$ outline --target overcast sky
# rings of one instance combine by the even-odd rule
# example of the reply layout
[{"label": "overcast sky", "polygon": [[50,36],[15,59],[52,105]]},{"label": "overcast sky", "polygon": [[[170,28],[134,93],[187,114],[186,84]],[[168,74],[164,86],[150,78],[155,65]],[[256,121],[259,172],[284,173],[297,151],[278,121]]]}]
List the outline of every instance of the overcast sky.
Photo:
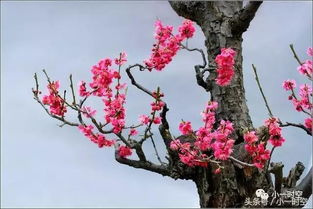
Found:
[{"label": "overcast sky", "polygon": [[[116,57],[120,51],[126,51],[129,58],[129,64],[141,62],[148,57],[153,43],[154,22],[158,18],[167,24],[178,26],[182,21],[165,1],[153,2],[100,1],[92,2],[83,1],[57,2],[7,2],[1,1],[1,161],[1,207],[200,207],[195,185],[190,181],[175,180],[157,174],[119,164],[113,160],[113,149],[99,149],[73,127],[57,127],[60,123],[48,117],[38,104],[33,100],[31,90],[34,85],[33,74],[38,71],[42,90],[46,92],[44,78],[41,69],[46,69],[53,79],[59,79],[63,90],[68,84],[68,75],[72,73],[75,83],[81,80],[90,81],[90,68],[101,59],[107,57]],[[297,113],[287,99],[287,94],[281,87],[282,80],[293,78],[300,83],[305,81],[296,70],[297,64],[289,49],[289,44],[293,43],[301,59],[307,59],[305,52],[308,46],[312,46],[312,2],[306,2],[264,2],[244,36],[243,48],[244,66],[244,79],[248,104],[255,127],[259,127],[267,116],[267,112],[257,88],[250,65],[254,63],[258,67],[259,76],[273,112],[284,121],[300,123],[305,119],[304,115]],[[163,72],[149,73],[136,73],[137,79],[151,90],[160,85],[165,94],[170,110],[168,115],[173,134],[178,135],[177,126],[182,118],[193,122],[194,127],[199,127],[201,123],[199,114],[208,98],[208,94],[198,86],[195,81],[193,66],[202,60],[197,54],[181,51]],[[308,168],[311,163],[312,139],[300,130],[293,128],[285,128],[286,143],[274,153],[273,160],[285,163],[284,171],[286,176],[297,161],[302,161]],[[128,122],[136,121],[139,114],[148,113],[151,99],[130,86],[127,100]],[[196,36],[188,42],[190,46],[204,48],[204,36],[198,27]],[[155,160],[155,156],[151,149],[151,144],[146,144],[149,158]],[[159,138],[156,142],[160,148],[163,144]]]}]

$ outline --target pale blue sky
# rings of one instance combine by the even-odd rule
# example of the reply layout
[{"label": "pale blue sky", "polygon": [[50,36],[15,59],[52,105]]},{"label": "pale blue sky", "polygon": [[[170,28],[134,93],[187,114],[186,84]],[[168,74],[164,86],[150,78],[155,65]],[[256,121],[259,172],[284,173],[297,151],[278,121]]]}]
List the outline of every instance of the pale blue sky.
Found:
[{"label": "pale blue sky", "polygon": [[[178,26],[182,21],[165,1],[153,2],[100,1],[92,2],[83,1],[57,2],[39,1],[35,2],[1,2],[1,7],[1,174],[1,207],[199,207],[198,198],[195,186],[191,181],[176,181],[153,173],[124,166],[113,161],[113,149],[99,149],[74,128],[70,127],[58,128],[58,122],[48,117],[37,103],[32,99],[33,73],[38,71],[42,88],[45,81],[41,69],[45,68],[53,79],[59,79],[63,87],[68,84],[68,75],[72,72],[75,84],[82,79],[89,80],[91,67],[101,58],[114,57],[121,51],[127,51],[130,64],[140,62],[148,57],[153,41],[154,21],[159,17],[164,23]],[[284,121],[302,122],[305,116],[296,112],[287,100],[287,95],[281,87],[282,80],[293,78],[300,82],[305,80],[296,72],[297,65],[289,49],[289,44],[293,43],[301,58],[306,59],[305,51],[312,43],[312,2],[306,2],[264,2],[248,30],[244,35],[244,78],[249,109],[255,126],[260,126],[268,115],[255,82],[251,68],[252,62],[257,66],[260,78],[273,112]],[[165,93],[170,110],[168,117],[174,134],[178,135],[177,126],[182,118],[192,121],[195,127],[199,127],[201,123],[199,114],[209,96],[195,82],[193,66],[201,60],[197,54],[184,52],[180,52],[172,63],[162,72],[136,74],[137,78],[146,86],[151,89],[159,85]],[[310,164],[312,140],[299,129],[287,128],[283,131],[287,142],[274,153],[273,160],[285,163],[284,174],[299,160],[306,165]],[[149,110],[150,98],[130,86],[127,105],[129,121],[136,121],[137,116]],[[190,46],[203,48],[204,38],[202,32],[197,28],[196,37],[189,42]],[[147,144],[148,156],[155,160],[150,144]],[[162,147],[160,138],[156,143]]]}]

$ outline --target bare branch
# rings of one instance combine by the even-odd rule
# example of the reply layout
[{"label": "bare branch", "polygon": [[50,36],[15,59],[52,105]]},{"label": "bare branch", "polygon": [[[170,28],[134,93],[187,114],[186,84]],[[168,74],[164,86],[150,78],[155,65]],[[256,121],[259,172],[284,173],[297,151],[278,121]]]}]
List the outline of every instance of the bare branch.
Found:
[{"label": "bare branch", "polygon": [[167,166],[163,165],[157,165],[149,161],[143,161],[133,160],[125,158],[123,158],[119,156],[117,150],[115,153],[115,158],[117,162],[136,168],[138,168],[161,174],[161,175],[166,176],[170,176],[171,173]]},{"label": "bare branch", "polygon": [[300,177],[302,174],[305,168],[305,167],[302,162],[297,162],[296,166],[290,170],[288,177],[286,178],[285,179],[284,183],[283,183],[286,188],[291,188],[295,187],[297,182],[300,178]]},{"label": "bare branch", "polygon": [[[73,122],[67,121],[64,117],[60,117],[52,114],[50,112],[42,102],[38,96],[39,92],[39,87],[37,75],[35,72],[34,77],[36,85],[36,90],[33,89],[32,91],[33,91],[34,98],[42,107],[49,116],[58,120],[62,122],[62,124],[61,126],[67,125],[74,126],[78,126],[79,124]],[[48,79],[50,82],[49,78]]]},{"label": "bare branch", "polygon": [[262,1],[249,1],[245,7],[239,11],[240,12],[236,15],[231,23],[232,27],[232,30],[233,34],[237,34],[240,35],[247,30],[250,24],[250,23],[255,16],[256,13],[258,9],[262,3]]},{"label": "bare branch", "polygon": [[231,156],[230,155],[229,159],[242,166],[247,167],[256,167],[252,164],[248,164],[250,163],[243,162]]},{"label": "bare branch", "polygon": [[160,157],[157,149],[153,138],[153,133],[152,135],[151,130],[149,130],[151,140],[153,147],[155,151],[156,156],[158,160],[162,165],[163,163]]},{"label": "bare branch", "polygon": [[303,192],[302,197],[307,198],[309,198],[311,196],[312,192],[312,166],[309,171],[302,181],[300,182],[298,186],[295,187],[295,190],[299,190]]},{"label": "bare branch", "polygon": [[204,53],[202,49],[194,48],[191,49],[186,46],[182,44],[179,45],[184,49],[186,49],[186,50],[191,52],[192,51],[196,51],[200,53],[202,57],[203,63],[203,65],[197,65],[201,68],[205,68],[207,64],[206,58]]},{"label": "bare branch", "polygon": [[302,124],[298,124],[287,122],[284,124],[281,122],[280,123],[280,127],[286,127],[291,126],[300,128],[304,130],[307,134],[312,136],[312,131],[307,128]]},{"label": "bare branch", "polygon": [[270,167],[269,172],[273,173],[275,177],[275,189],[277,193],[281,193],[281,191],[283,180],[283,169],[284,165],[281,163],[283,162],[275,163],[272,162],[270,165]]},{"label": "bare branch", "polygon": [[141,85],[136,82],[133,76],[130,71],[132,68],[137,67],[138,67],[140,71],[142,71],[146,68],[145,67],[139,64],[137,64],[129,66],[126,70],[127,74],[131,81],[131,83],[139,89],[141,90],[152,97],[153,97],[153,93],[147,89],[145,88]]},{"label": "bare branch", "polygon": [[300,65],[304,64],[302,63],[297,55],[293,46],[293,44],[291,44],[289,45],[291,50],[293,54],[295,59],[296,59],[299,64]]},{"label": "bare branch", "polygon": [[76,100],[74,90],[72,76],[72,74],[70,74],[70,86],[72,94],[73,100],[73,105],[76,106]]},{"label": "bare branch", "polygon": [[255,78],[257,82],[259,89],[261,93],[267,109],[270,117],[273,117],[273,115],[269,106],[267,100],[265,96],[259,80],[256,68],[252,63],[252,67],[255,75]]}]

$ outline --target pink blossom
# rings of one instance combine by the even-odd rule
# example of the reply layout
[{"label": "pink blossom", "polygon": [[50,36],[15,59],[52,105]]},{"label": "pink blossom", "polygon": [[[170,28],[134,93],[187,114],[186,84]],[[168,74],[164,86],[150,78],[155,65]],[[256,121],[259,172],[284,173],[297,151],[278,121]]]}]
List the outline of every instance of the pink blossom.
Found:
[{"label": "pink blossom", "polygon": [[165,103],[161,101],[156,101],[152,103],[151,102],[152,111],[158,111],[162,109],[164,107]]},{"label": "pink blossom", "polygon": [[171,150],[177,150],[181,147],[181,143],[179,139],[174,139],[176,140],[172,140],[170,144],[170,146]]},{"label": "pink blossom", "polygon": [[258,141],[258,137],[256,135],[255,131],[250,131],[252,132],[246,132],[248,133],[244,134],[244,139],[246,143],[250,144],[254,143]]},{"label": "pink blossom", "polygon": [[82,110],[85,117],[89,118],[92,117],[96,114],[96,110],[94,110],[90,107],[87,106],[83,106]]},{"label": "pink blossom", "polygon": [[87,91],[86,87],[86,83],[84,81],[80,81],[79,84],[79,95],[82,97],[88,96],[91,94]]},{"label": "pink blossom", "polygon": [[132,128],[133,129],[130,129],[129,135],[132,136],[134,136],[138,134],[138,131],[136,129]]},{"label": "pink blossom", "polygon": [[111,124],[113,127],[113,131],[114,133],[118,133],[124,128],[125,122],[125,113],[126,111],[124,107],[125,101],[125,95],[123,94],[119,94],[114,97],[115,98],[111,98],[108,100],[103,100],[103,101],[105,105],[104,112],[106,113],[105,118],[106,122]]},{"label": "pink blossom", "polygon": [[299,74],[300,73],[304,75],[307,75],[311,77],[312,75],[313,70],[312,69],[312,60],[306,60],[302,65],[298,67]]},{"label": "pink blossom", "polygon": [[92,130],[95,128],[91,125],[86,126],[82,125],[79,125],[78,127],[81,132],[84,133],[85,136],[88,137],[92,136],[93,134]]},{"label": "pink blossom", "polygon": [[294,80],[287,80],[283,82],[283,88],[288,91],[288,90],[292,90],[292,89],[296,88],[296,81]]},{"label": "pink blossom", "polygon": [[163,70],[164,67],[171,62],[173,58],[177,53],[180,48],[180,44],[185,38],[189,38],[193,36],[195,29],[192,22],[187,20],[183,22],[183,25],[179,29],[180,33],[176,35],[172,35],[173,27],[171,26],[164,26],[159,19],[155,24],[155,36],[156,42],[153,46],[152,51],[150,58],[144,61],[145,65],[150,72],[153,69],[159,71]]},{"label": "pink blossom", "polygon": [[220,167],[214,170],[214,174],[218,174],[221,173],[221,168]]},{"label": "pink blossom", "polygon": [[139,121],[143,124],[147,125],[150,121],[150,118],[149,117],[145,115],[141,115],[139,118]]},{"label": "pink blossom", "polygon": [[188,152],[184,154],[179,154],[179,157],[181,161],[182,162],[187,165],[193,167],[191,166],[195,166],[194,165],[195,156],[190,153],[191,152]]},{"label": "pink blossom", "polygon": [[266,125],[269,131],[270,136],[269,141],[272,145],[276,147],[278,146],[282,146],[282,145],[285,140],[282,136],[281,133],[281,128],[279,127],[278,120],[278,119],[273,117],[271,118],[270,118],[265,121],[265,125]]},{"label": "pink blossom", "polygon": [[132,150],[127,146],[122,145],[122,147],[121,145],[118,149],[118,155],[122,158],[126,158],[128,156],[132,155]]},{"label": "pink blossom", "polygon": [[101,148],[105,146],[105,147],[109,147],[113,145],[115,142],[114,140],[110,140],[106,139],[103,135],[98,134],[97,137],[97,143],[99,148]]},{"label": "pink blossom", "polygon": [[65,103],[63,99],[59,96],[59,91],[58,93],[59,85],[60,87],[59,81],[54,81],[50,83],[49,83],[47,87],[49,92],[49,95],[44,95],[42,101],[44,105],[49,105],[50,113],[53,115],[64,116],[64,115],[67,111]]},{"label": "pink blossom", "polygon": [[304,126],[310,130],[312,133],[313,124],[312,126],[313,119],[311,118],[306,118],[304,124]]},{"label": "pink blossom", "polygon": [[115,59],[114,61],[116,65],[120,65],[120,66],[126,63],[127,61],[127,54],[125,52],[121,52],[123,53],[120,53],[120,57]]},{"label": "pink blossom", "polygon": [[179,30],[180,36],[183,38],[190,38],[194,35],[195,29],[195,28],[192,21],[185,19],[187,20],[184,20],[182,25],[180,26],[178,30]]},{"label": "pink blossom", "polygon": [[268,141],[275,147],[282,146],[282,145],[285,141],[285,139],[279,135],[273,135],[273,137],[272,135]]},{"label": "pink blossom", "polygon": [[154,118],[153,123],[156,124],[160,124],[161,122],[161,117],[158,117],[158,116]]},{"label": "pink blossom", "polygon": [[206,110],[209,111],[213,111],[217,110],[218,106],[218,103],[214,101],[209,101],[206,107]]},{"label": "pink blossom", "polygon": [[225,86],[229,85],[235,73],[234,70],[234,66],[235,62],[234,58],[236,54],[236,53],[233,49],[229,48],[222,48],[220,54],[216,56],[215,61],[217,64],[217,73],[218,75],[216,79],[216,83],[221,86]]},{"label": "pink blossom", "polygon": [[191,122],[187,121],[187,122],[184,121],[179,124],[179,128],[180,132],[184,135],[191,134],[193,131],[191,126]]}]

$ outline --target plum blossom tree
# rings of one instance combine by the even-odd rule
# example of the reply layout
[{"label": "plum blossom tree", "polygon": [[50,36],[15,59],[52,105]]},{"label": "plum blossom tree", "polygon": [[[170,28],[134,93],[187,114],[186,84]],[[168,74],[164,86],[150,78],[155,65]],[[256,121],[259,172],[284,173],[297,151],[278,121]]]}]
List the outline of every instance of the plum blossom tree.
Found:
[{"label": "plum blossom tree", "polygon": [[[312,136],[312,88],[310,84],[302,84],[299,88],[299,94],[296,94],[296,82],[290,79],[283,82],[283,88],[290,93],[288,97],[297,111],[308,115],[302,124],[281,121],[270,109],[257,74],[256,68],[252,66],[256,76],[256,80],[269,114],[262,127],[254,128],[250,118],[245,98],[242,69],[242,35],[246,30],[262,2],[249,2],[243,7],[243,2],[217,2],[169,2],[177,14],[186,18],[176,32],[172,26],[165,25],[158,19],[155,24],[155,41],[150,56],[142,62],[125,67],[128,58],[124,51],[115,58],[104,58],[91,68],[91,81],[80,81],[76,89],[73,84],[72,74],[69,79],[71,93],[70,100],[66,93],[60,91],[60,82],[52,80],[46,72],[48,94],[41,96],[37,75],[34,76],[36,84],[32,91],[35,99],[51,117],[61,121],[65,125],[76,127],[88,139],[99,147],[115,147],[115,161],[136,168],[143,169],[176,179],[193,180],[197,186],[201,207],[240,207],[247,206],[246,198],[254,198],[258,189],[262,188],[269,194],[299,192],[303,202],[312,194],[312,167],[305,178],[297,185],[297,181],[304,170],[303,164],[299,162],[285,178],[282,172],[283,164],[271,162],[271,156],[276,148],[282,146],[286,139],[282,135],[282,128],[291,126],[302,129],[307,134]],[[190,121],[182,121],[177,127],[182,135],[178,137],[172,136],[166,116],[169,109],[166,103],[166,98],[159,86],[152,91],[138,83],[131,72],[135,70],[144,71],[163,71],[180,50],[195,51],[201,56],[203,63],[195,65],[195,76],[200,87],[210,93],[210,100],[205,104],[201,116],[204,125],[195,130]],[[122,71],[126,72],[131,84],[152,98],[151,111],[138,116],[138,123],[126,124],[127,85],[122,77]],[[207,53],[197,48],[189,48],[184,42],[195,34],[194,22],[200,26],[206,38]],[[312,47],[306,52],[311,58],[303,62],[298,57],[292,45],[292,52],[299,64],[298,72],[312,81]],[[163,141],[167,162],[162,161],[155,144],[155,134],[152,130],[152,126],[157,126]],[[159,163],[155,163],[148,159],[142,145],[148,141],[152,142]],[[84,104],[92,97],[99,99],[103,105],[103,112],[98,113],[95,108]],[[295,205],[289,200],[282,204],[269,197],[272,206],[290,207]],[[69,120],[67,115],[70,111],[76,113],[77,117],[76,121]],[[265,202],[260,202],[258,207],[266,207]],[[270,173],[275,174],[274,184]],[[95,119],[100,115],[102,120]]]}]

